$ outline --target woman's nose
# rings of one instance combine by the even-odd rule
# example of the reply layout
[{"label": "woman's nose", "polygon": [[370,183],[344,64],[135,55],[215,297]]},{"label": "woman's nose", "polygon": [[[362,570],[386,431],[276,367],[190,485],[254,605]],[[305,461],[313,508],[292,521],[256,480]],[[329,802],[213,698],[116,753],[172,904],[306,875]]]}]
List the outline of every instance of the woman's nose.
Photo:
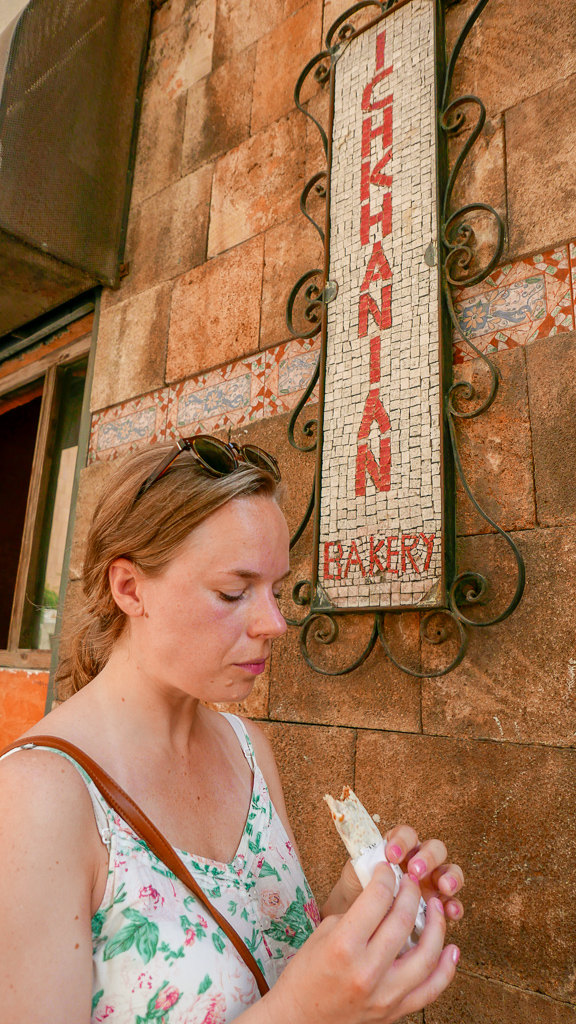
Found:
[{"label": "woman's nose", "polygon": [[255,609],[250,625],[249,631],[253,636],[263,635],[269,638],[274,639],[279,637],[285,634],[287,630],[287,625],[278,605],[275,597],[271,596],[259,601]]}]

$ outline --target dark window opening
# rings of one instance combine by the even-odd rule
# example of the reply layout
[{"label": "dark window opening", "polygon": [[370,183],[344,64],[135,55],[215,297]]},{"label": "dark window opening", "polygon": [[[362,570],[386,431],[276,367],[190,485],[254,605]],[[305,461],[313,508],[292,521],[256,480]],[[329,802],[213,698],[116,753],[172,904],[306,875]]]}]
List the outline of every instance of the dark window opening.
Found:
[{"label": "dark window opening", "polygon": [[22,393],[17,392],[0,402],[0,466],[2,477],[0,489],[0,565],[1,569],[0,590],[0,649],[7,649],[11,613],[26,515],[28,494],[41,408],[41,385],[36,384],[34,388]]}]

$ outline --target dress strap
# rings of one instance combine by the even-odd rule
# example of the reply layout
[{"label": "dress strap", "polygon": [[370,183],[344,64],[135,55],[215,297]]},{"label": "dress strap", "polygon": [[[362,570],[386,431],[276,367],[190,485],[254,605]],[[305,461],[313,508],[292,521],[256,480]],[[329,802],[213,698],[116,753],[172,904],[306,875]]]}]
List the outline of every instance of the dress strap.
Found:
[{"label": "dress strap", "polygon": [[237,716],[230,713],[223,712],[219,713],[228,720],[237,737],[245,757],[253,773],[256,766],[256,761],[253,746],[249,735],[241,719]]},{"label": "dress strap", "polygon": [[54,753],[68,760],[76,769],[86,785],[93,807],[97,828],[103,843],[110,849],[111,835],[107,813],[108,806],[88,775],[76,761],[68,754],[58,749],[45,747],[30,742],[14,748],[0,757],[0,761],[5,758],[21,750],[36,749]]}]

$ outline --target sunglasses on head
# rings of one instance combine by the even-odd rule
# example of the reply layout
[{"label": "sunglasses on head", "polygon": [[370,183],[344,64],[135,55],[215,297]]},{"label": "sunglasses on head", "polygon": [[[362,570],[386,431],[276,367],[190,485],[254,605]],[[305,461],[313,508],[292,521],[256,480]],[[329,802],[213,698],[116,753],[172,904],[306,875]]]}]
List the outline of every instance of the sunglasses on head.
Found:
[{"label": "sunglasses on head", "polygon": [[174,447],[142,484],[136,496],[136,501],[158,480],[164,475],[181,452],[187,451],[193,455],[210,475],[217,477],[225,476],[235,471],[241,462],[251,465],[267,472],[278,482],[281,477],[278,465],[274,457],[255,445],[239,446],[233,442],[225,442],[213,436],[200,434],[190,438],[179,439]]}]

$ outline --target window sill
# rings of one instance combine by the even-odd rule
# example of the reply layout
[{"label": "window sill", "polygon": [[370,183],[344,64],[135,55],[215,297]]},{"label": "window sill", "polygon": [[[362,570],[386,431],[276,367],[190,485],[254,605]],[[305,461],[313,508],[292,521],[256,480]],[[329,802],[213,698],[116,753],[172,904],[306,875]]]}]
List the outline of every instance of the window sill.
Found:
[{"label": "window sill", "polygon": [[29,650],[23,649],[14,651],[0,650],[0,668],[41,669],[49,670],[51,661],[51,651],[47,650]]}]

